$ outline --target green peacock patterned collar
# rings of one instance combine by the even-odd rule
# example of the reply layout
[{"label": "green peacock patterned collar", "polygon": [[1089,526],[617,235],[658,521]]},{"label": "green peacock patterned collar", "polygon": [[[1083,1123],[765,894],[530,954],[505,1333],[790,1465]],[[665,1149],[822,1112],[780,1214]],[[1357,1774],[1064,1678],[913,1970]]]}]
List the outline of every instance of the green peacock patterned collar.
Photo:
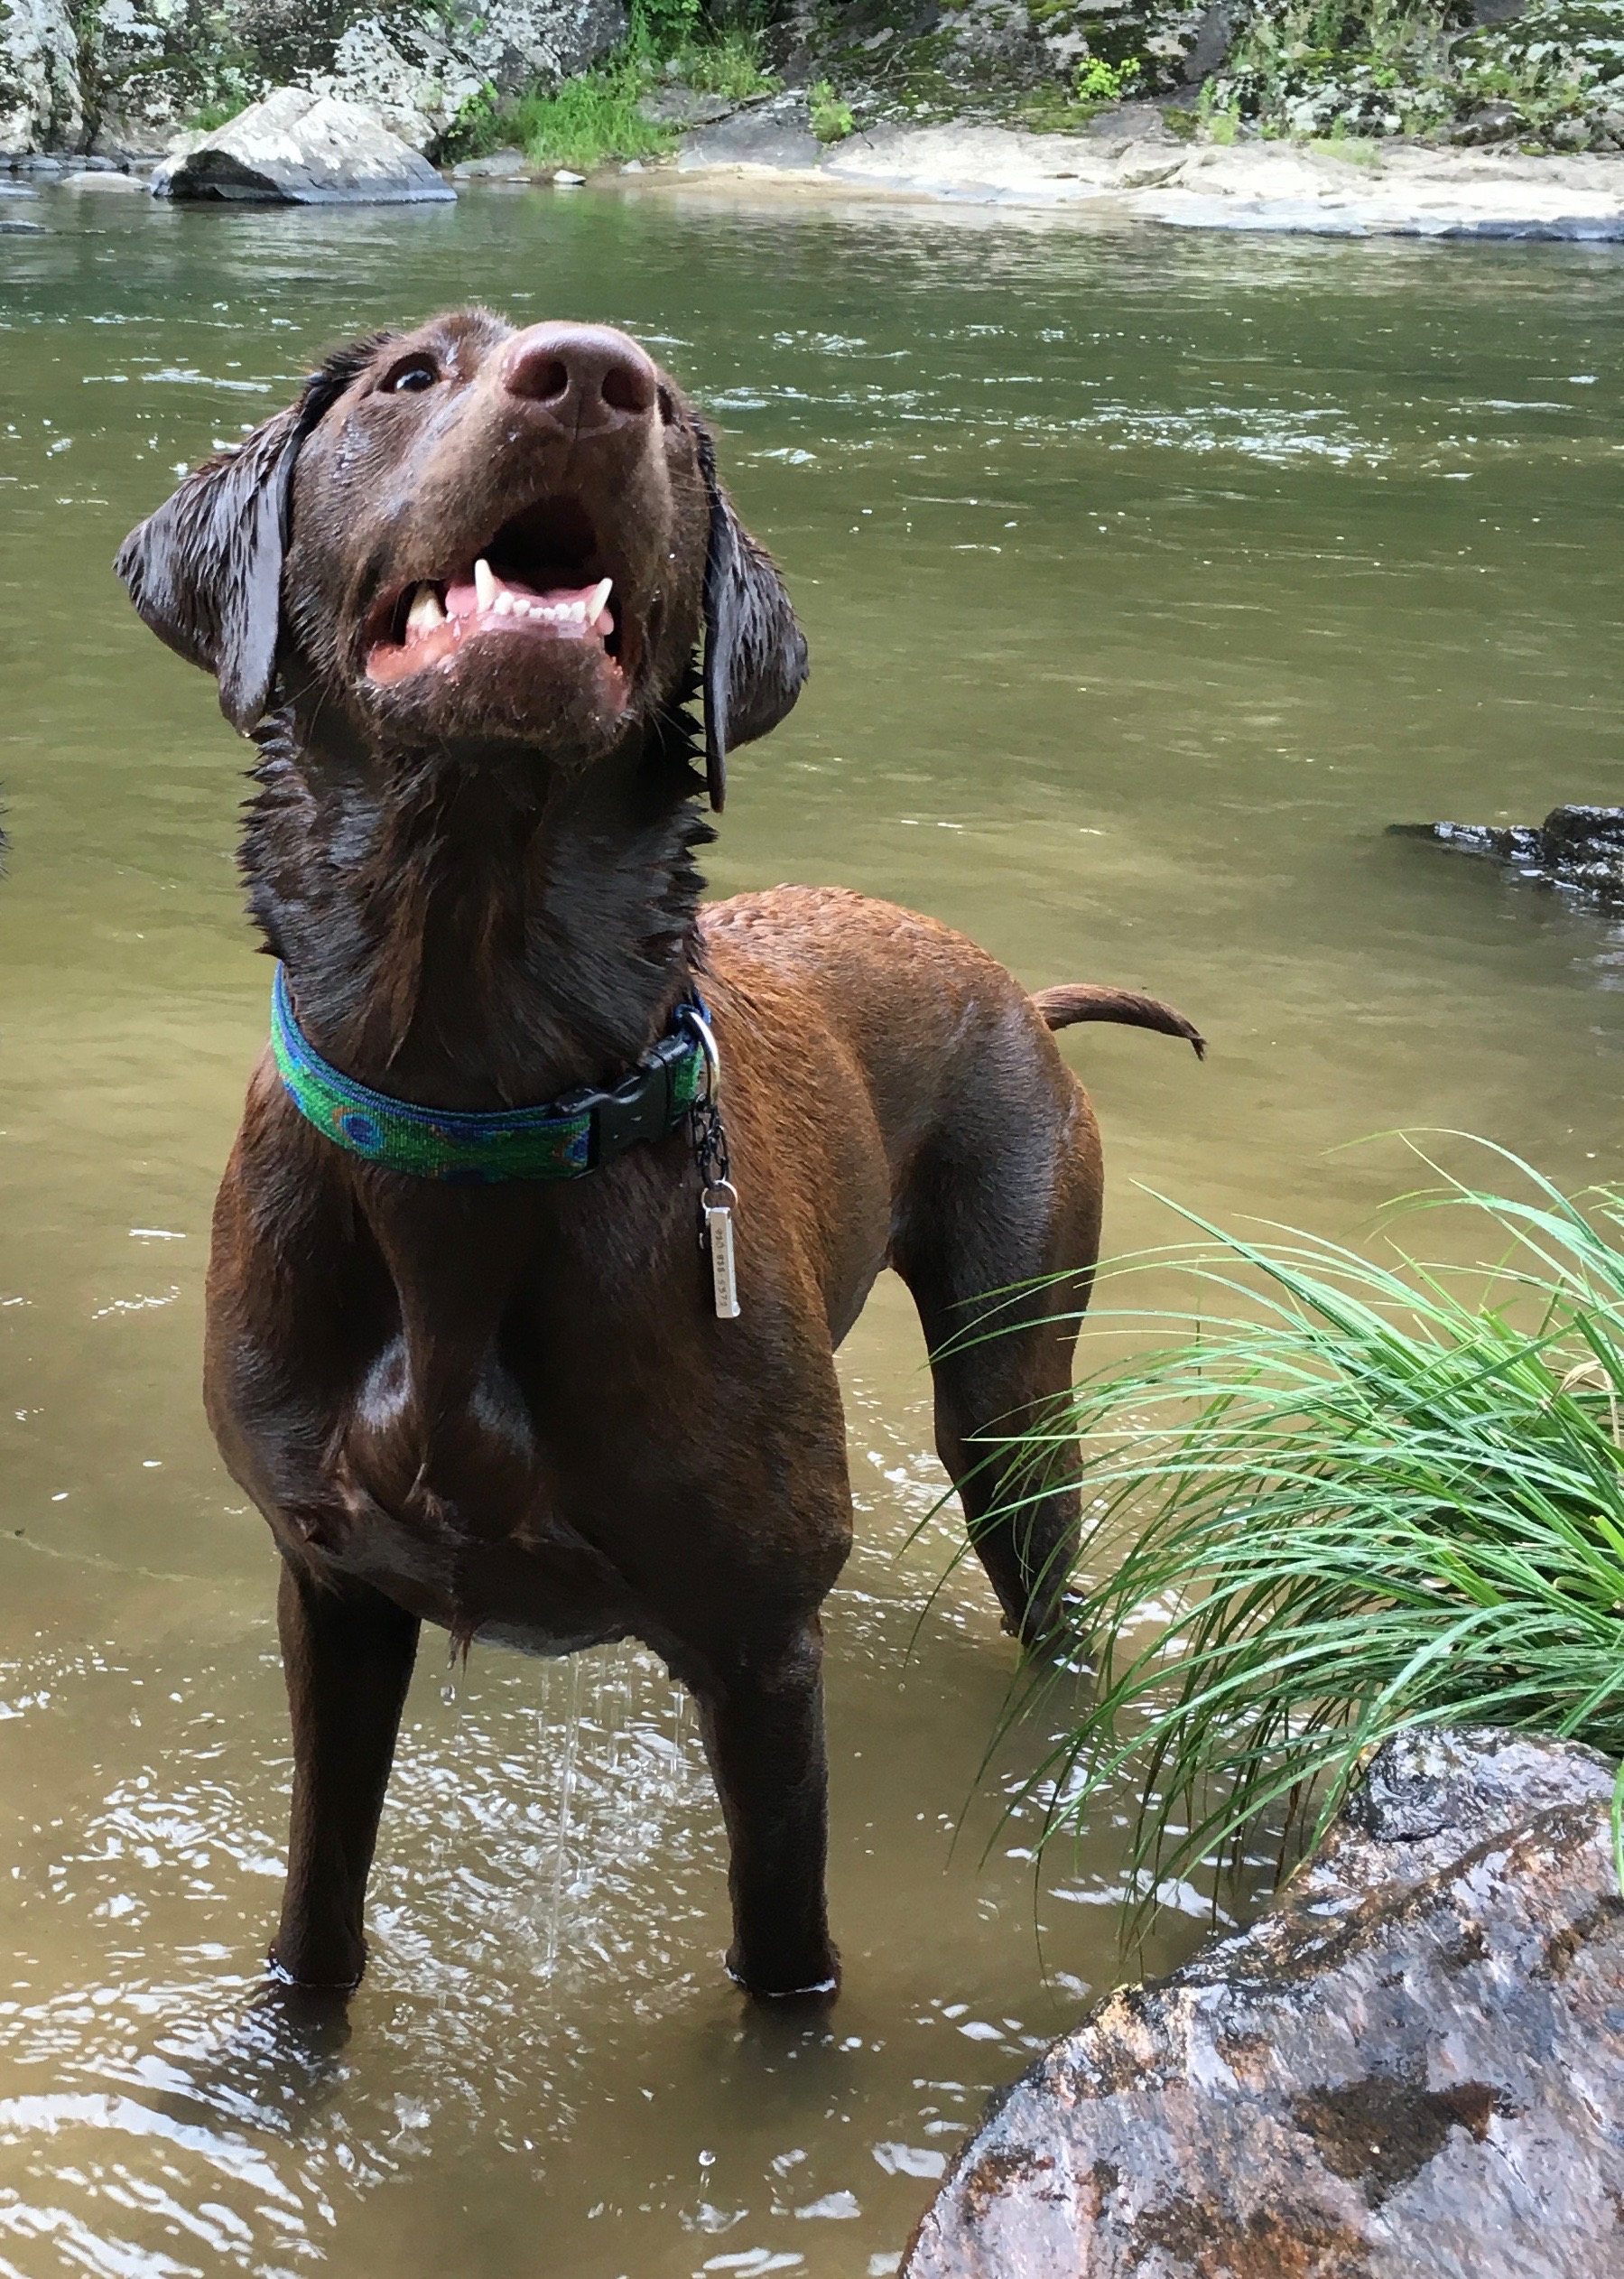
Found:
[{"label": "green peacock patterned collar", "polygon": [[433,1110],[387,1096],[344,1074],[318,1055],[298,1027],[283,967],[278,963],[272,993],[271,1042],[283,1084],[298,1112],[327,1139],[380,1168],[447,1184],[478,1186],[524,1180],[573,1178],[588,1175],[638,1142],[662,1139],[678,1129],[703,1094],[706,1056],[700,1031],[709,1029],[709,1013],[695,995],[676,1006],[669,1030],[621,1084],[609,1092],[580,1087],[542,1105],[512,1111],[473,1113]]}]

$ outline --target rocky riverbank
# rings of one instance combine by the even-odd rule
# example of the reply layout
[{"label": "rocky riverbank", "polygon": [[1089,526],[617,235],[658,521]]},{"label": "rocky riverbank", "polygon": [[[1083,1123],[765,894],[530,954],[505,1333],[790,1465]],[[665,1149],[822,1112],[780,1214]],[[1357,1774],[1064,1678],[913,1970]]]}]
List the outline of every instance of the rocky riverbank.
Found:
[{"label": "rocky riverbank", "polygon": [[[1360,234],[1624,238],[1624,0],[1598,0],[1557,20],[1540,0],[1231,0],[1182,9],[1140,4],[1072,8],[1037,0],[876,0],[813,12],[791,0],[758,45],[776,70],[741,96],[682,84],[680,64],[637,63],[648,92],[636,107],[666,155],[626,171],[964,202],[1096,210],[1186,227]],[[350,14],[334,0],[0,0],[0,155],[28,170],[52,154],[130,164],[187,150],[263,97],[357,104],[410,152],[445,166],[481,141],[489,155],[455,168],[463,180],[561,179],[557,164],[488,147],[525,91],[558,86],[624,42],[630,20],[624,0],[487,0],[483,14],[455,0],[405,0]]]},{"label": "rocky riverbank", "polygon": [[1193,228],[1322,234],[1624,239],[1624,156],[1567,156],[1387,142],[1189,144],[1170,129],[1156,106],[1123,105],[1095,116],[1080,134],[1041,134],[994,125],[878,126],[830,146],[816,141],[803,101],[784,95],[689,136],[675,158],[676,174],[988,204],[1085,209]]},{"label": "rocky riverbank", "polygon": [[[1225,145],[1258,137],[1360,138],[1572,153],[1624,150],[1624,0],[776,0],[759,45],[781,86],[814,92],[824,135],[965,124],[1034,132],[1073,132],[1120,100],[1155,104],[1174,134]],[[0,0],[0,153],[160,153],[180,129],[213,126],[282,85],[365,104],[400,138],[436,161],[456,154],[506,103],[577,75],[626,38],[628,0]],[[645,0],[655,11],[697,22],[676,0]],[[729,0],[711,0],[720,23]]]},{"label": "rocky riverbank", "polygon": [[629,21],[622,0],[395,0],[353,7],[341,0],[0,0],[0,153],[91,153],[160,154],[182,128],[215,126],[280,86],[291,85],[362,104],[413,149],[433,154],[464,116],[490,100],[578,73],[626,36]]}]

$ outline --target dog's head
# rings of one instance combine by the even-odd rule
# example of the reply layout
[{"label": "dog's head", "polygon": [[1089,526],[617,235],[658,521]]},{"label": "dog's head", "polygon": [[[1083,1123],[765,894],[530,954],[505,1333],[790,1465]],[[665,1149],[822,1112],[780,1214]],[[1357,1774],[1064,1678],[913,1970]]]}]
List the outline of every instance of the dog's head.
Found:
[{"label": "dog's head", "polygon": [[682,699],[700,642],[710,797],[721,806],[728,749],[765,734],[789,712],[807,674],[806,646],[774,565],[740,525],[717,478],[710,436],[675,387],[630,337],[608,328],[544,322],[518,331],[484,311],[440,316],[408,335],[380,335],[332,355],[300,396],[232,451],[200,467],[124,543],[116,565],[144,621],[181,656],[216,674],[225,714],[245,732],[281,697],[313,712],[338,710],[374,748],[518,747],[569,766],[600,758]]}]

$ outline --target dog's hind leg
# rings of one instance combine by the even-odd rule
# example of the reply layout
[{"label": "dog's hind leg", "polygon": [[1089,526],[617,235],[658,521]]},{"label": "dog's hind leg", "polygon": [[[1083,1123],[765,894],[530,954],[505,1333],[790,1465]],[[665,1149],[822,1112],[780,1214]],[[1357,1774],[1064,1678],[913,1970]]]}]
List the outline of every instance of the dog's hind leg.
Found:
[{"label": "dog's hind leg", "polygon": [[357,1984],[365,1968],[364,1899],[400,1719],[415,1656],[419,1623],[367,1585],[324,1586],[294,1562],[283,1559],[277,1614],[295,1748],[288,1879],[272,1959],[282,1977],[302,1986],[343,1993]]},{"label": "dog's hind leg", "polygon": [[[1071,1381],[1073,1347],[1098,1251],[1101,1177],[1098,1131],[1081,1093],[1057,1059],[1017,1089],[989,1084],[969,1111],[936,1140],[908,1181],[893,1246],[893,1260],[914,1296],[933,1361],[937,1448],[962,1501],[971,1542],[998,1595],[1008,1628],[1029,1646],[1054,1633],[1076,1547],[1079,1507],[1074,1442],[1063,1428],[1049,1437],[1049,1420]],[[1020,1449],[1012,1437],[1035,1426],[1038,1437]]]}]

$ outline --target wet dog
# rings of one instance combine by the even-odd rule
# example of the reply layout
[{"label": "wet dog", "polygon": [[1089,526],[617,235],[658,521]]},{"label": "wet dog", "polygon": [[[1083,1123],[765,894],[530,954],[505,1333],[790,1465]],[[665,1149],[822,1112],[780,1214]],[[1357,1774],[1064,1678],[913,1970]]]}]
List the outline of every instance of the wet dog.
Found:
[{"label": "wet dog", "polygon": [[848,1554],[851,1503],[833,1353],[887,1263],[909,1286],[933,1349],[938,1445],[1011,1628],[1035,1642],[1053,1624],[1077,1519],[1074,1488],[1007,1505],[1003,1435],[1063,1389],[1099,1238],[1102,1169],[1095,1120],[1049,1033],[1073,1019],[1120,1019],[1200,1041],[1182,1018],[1148,1000],[1083,985],[1032,998],[990,957],[934,921],[845,892],[784,888],[701,907],[701,796],[721,806],[728,752],[781,721],[806,677],[806,648],[778,572],[734,514],[703,422],[637,344],[613,330],[550,323],[518,330],[477,310],[343,349],[238,450],[200,467],[126,542],[117,563],[137,610],[173,649],[217,675],[223,712],[259,749],[243,860],[254,918],[279,968],[274,1028],[218,1198],[208,1298],[206,1406],[227,1465],[269,1521],[282,1559],[279,1618],[295,1746],[290,1865],[274,1962],[295,1984],[346,1990],[362,1975],[364,1893],[421,1623],[557,1655],[626,1636],[644,1641],[694,1694],[730,1840],[731,1974],[758,1995],[828,1993],[838,1978],[826,1919],[821,1605]]}]

